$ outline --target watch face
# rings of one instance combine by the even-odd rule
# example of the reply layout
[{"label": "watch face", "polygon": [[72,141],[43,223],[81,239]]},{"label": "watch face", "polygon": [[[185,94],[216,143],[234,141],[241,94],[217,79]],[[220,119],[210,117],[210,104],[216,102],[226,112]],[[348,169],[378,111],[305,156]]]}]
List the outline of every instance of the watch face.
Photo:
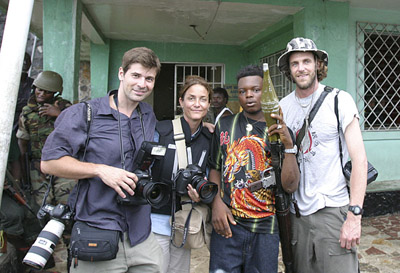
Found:
[{"label": "watch face", "polygon": [[358,215],[362,214],[362,209],[358,206],[351,206],[350,205],[349,210],[353,212],[354,215]]}]

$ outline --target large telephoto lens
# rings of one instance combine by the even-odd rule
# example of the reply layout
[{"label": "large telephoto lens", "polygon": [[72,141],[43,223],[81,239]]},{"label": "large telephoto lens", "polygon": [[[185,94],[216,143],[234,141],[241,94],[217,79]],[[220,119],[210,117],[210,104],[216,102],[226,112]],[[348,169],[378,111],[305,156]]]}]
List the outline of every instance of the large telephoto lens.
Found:
[{"label": "large telephoto lens", "polygon": [[63,223],[57,220],[51,219],[46,225],[43,229],[38,236],[36,240],[26,255],[23,260],[23,264],[30,266],[36,269],[43,269],[48,260],[53,252],[63,232],[65,227]]},{"label": "large telephoto lens", "polygon": [[217,193],[218,188],[216,184],[208,181],[199,176],[198,175],[197,179],[193,179],[192,184],[198,193],[202,202],[208,204],[212,202],[214,198]]}]

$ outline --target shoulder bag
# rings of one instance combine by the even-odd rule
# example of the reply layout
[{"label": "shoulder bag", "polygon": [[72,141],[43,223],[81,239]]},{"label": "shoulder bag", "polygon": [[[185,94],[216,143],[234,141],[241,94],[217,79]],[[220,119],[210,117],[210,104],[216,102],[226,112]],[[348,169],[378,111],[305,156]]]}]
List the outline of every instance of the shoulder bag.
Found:
[{"label": "shoulder bag", "polygon": [[[343,157],[341,140],[340,135],[341,128],[340,126],[338,108],[338,95],[340,91],[341,90],[338,90],[335,97],[334,105],[334,109],[337,120],[337,128],[339,136],[339,145],[340,157],[342,169],[342,171],[346,179],[348,187],[350,186],[350,179],[352,167],[352,165],[351,160],[347,162],[343,168]],[[378,172],[370,162],[368,162],[367,179],[367,185],[376,180],[377,176],[378,176]]]},{"label": "shoulder bag", "polygon": [[[171,243],[175,246],[179,248],[195,249],[203,247],[206,244],[208,248],[210,240],[212,228],[211,219],[211,212],[209,206],[201,202],[197,203],[193,203],[188,197],[182,197],[182,209],[176,212],[176,191],[174,190],[172,194],[171,235]],[[182,128],[180,118],[172,120],[174,132],[174,137],[177,149],[179,165],[179,170],[187,167],[187,158],[185,141],[185,137]]]}]

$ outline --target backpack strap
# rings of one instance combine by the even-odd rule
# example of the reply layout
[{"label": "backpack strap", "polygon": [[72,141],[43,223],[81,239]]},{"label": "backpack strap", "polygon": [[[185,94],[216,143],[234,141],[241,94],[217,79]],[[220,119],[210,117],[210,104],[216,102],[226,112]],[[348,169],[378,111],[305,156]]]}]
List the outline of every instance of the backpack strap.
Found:
[{"label": "backpack strap", "polygon": [[311,123],[319,109],[327,95],[333,90],[333,88],[328,86],[325,86],[324,90],[321,94],[311,110],[308,118],[307,120],[307,116],[304,120],[302,128],[300,130],[298,135],[296,139],[296,146],[299,148],[302,141],[305,135],[306,128]]},{"label": "backpack strap", "polygon": [[345,175],[343,163],[343,156],[342,143],[340,135],[341,128],[340,125],[338,109],[338,95],[340,91],[341,90],[338,90],[335,96],[334,103],[334,111],[336,116],[337,122],[337,129],[339,138],[339,142],[340,160],[343,174]]}]

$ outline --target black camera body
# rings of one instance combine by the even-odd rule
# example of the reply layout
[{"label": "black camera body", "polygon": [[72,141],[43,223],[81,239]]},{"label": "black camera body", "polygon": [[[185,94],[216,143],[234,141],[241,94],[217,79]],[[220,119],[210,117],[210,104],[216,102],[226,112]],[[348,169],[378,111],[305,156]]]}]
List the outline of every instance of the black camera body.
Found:
[{"label": "black camera body", "polygon": [[168,203],[171,190],[169,185],[163,182],[153,181],[149,172],[149,168],[153,161],[165,155],[166,149],[165,147],[153,142],[144,141],[142,144],[137,156],[136,161],[139,167],[134,172],[138,178],[133,196],[129,195],[126,191],[122,190],[126,195],[125,199],[117,195],[117,202],[122,205],[144,205],[149,204],[155,208],[160,208],[164,206]]},{"label": "black camera body", "polygon": [[55,206],[48,204],[44,204],[37,213],[37,216],[42,226],[45,225],[23,260],[23,264],[27,265],[36,269],[43,269],[48,260],[52,254],[65,228],[65,224],[72,224],[73,214],[68,205],[59,204]]},{"label": "black camera body", "polygon": [[208,181],[204,178],[204,174],[200,167],[194,164],[189,164],[186,169],[182,169],[178,171],[174,179],[175,188],[177,195],[183,196],[188,194],[187,187],[190,183],[192,186],[198,193],[202,202],[207,204],[212,202],[214,198],[217,193],[218,188],[216,184]]},{"label": "black camera body", "polygon": [[37,218],[39,219],[41,225],[43,226],[51,219],[57,220],[60,221],[65,224],[69,224],[69,223],[73,218],[73,214],[68,205],[58,204],[56,206],[48,204],[44,204],[39,210],[37,214]]}]

